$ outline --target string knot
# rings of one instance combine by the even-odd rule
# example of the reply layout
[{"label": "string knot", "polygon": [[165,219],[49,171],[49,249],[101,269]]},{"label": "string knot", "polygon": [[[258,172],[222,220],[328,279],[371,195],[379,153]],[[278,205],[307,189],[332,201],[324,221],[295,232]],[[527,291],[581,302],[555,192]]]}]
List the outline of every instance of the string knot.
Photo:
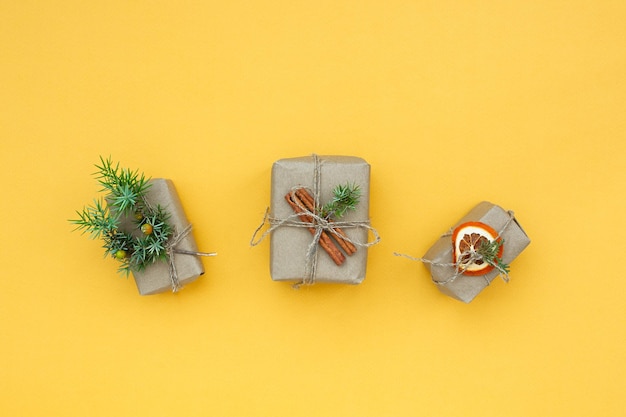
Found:
[{"label": "string knot", "polygon": [[172,235],[166,244],[165,249],[168,263],[170,280],[171,282],[172,292],[177,292],[182,289],[175,263],[175,255],[179,254],[197,256],[216,256],[217,254],[213,252],[210,253],[177,249],[177,247],[190,233],[192,229],[192,225],[190,224],[181,231],[176,232]]}]

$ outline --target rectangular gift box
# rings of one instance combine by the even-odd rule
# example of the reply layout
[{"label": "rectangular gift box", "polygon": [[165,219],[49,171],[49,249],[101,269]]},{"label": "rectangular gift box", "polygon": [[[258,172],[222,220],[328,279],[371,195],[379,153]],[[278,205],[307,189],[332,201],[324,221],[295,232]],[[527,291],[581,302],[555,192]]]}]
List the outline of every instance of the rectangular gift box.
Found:
[{"label": "rectangular gift box", "polygon": [[[174,233],[183,231],[190,224],[185,214],[172,180],[166,179],[151,179],[149,182],[150,186],[146,194],[146,199],[154,208],[158,204],[170,215],[168,222]],[[131,270],[140,295],[149,295],[173,290],[168,261],[158,261],[139,271]],[[197,256],[183,254],[175,254],[173,261],[176,269],[178,280],[181,286],[192,282],[204,273],[203,264]],[[180,250],[197,251],[197,245],[190,231],[175,247]],[[132,218],[122,219],[122,229],[126,223],[130,229]]]},{"label": "rectangular gift box", "polygon": [[[331,200],[336,186],[348,183],[359,185],[361,192],[361,197],[355,211],[349,210],[340,221],[369,221],[369,187],[370,165],[361,158],[349,156],[319,156],[320,190],[320,206]],[[271,233],[270,254],[270,274],[274,281],[301,281],[306,277],[307,251],[313,239],[313,235],[305,228],[284,225],[277,228]],[[277,160],[272,166],[271,201],[271,218],[280,220],[295,214],[285,199],[285,197],[296,185],[313,189],[315,174],[315,164],[313,156]],[[366,274],[367,247],[357,247],[356,253],[347,257],[342,265],[337,266],[320,246],[317,252],[317,267],[314,281],[350,284],[358,284],[362,282]],[[350,239],[357,242],[366,243],[368,238],[368,231],[363,228],[343,228]]]},{"label": "rectangular gift box", "polygon": [[[454,230],[458,225],[466,222],[475,221],[485,223],[497,231],[501,231],[500,237],[504,240],[502,259],[504,263],[509,264],[529,245],[530,240],[515,218],[509,222],[508,226],[502,231],[501,230],[509,221],[511,214],[500,207],[489,202],[481,202],[454,225],[450,230]],[[440,291],[449,296],[466,303],[471,301],[499,275],[498,269],[494,269],[485,275],[477,276],[459,275],[456,279],[444,284],[436,284]],[[435,264],[424,263],[426,267],[430,270],[433,281],[446,281],[455,275],[456,271],[454,266],[437,264],[449,264],[453,262],[453,248],[452,239],[449,233],[439,238],[436,242],[426,253],[423,258],[431,261]]]}]

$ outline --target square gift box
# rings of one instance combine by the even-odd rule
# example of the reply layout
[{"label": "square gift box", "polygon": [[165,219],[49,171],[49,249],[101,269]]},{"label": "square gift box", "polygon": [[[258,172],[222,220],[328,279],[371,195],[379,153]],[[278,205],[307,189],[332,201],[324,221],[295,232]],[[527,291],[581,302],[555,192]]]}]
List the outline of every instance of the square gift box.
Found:
[{"label": "square gift box", "polygon": [[[334,188],[339,185],[350,184],[358,185],[361,191],[361,196],[355,210],[350,210],[341,218],[341,222],[362,222],[369,225],[369,187],[370,165],[361,158],[349,156],[312,156],[284,159],[275,162],[272,167],[270,215],[274,223],[294,216],[294,212],[284,197],[295,187],[305,187],[313,191],[317,177],[319,181],[319,205],[332,199]],[[314,236],[306,228],[285,224],[272,230],[270,241],[270,274],[274,281],[327,282],[350,284],[360,284],[365,277],[367,260],[367,247],[357,246],[357,252],[347,257],[342,265],[336,265],[325,251],[320,248],[315,252],[316,264],[314,276],[308,276],[311,272],[307,266],[312,260],[308,254]],[[368,227],[342,227],[349,239],[364,244],[368,242]]]},{"label": "square gift box", "polygon": [[[168,222],[172,228],[174,237],[190,226],[172,181],[168,179],[151,179],[149,182],[150,186],[146,194],[146,201],[153,206],[159,205],[170,215]],[[149,295],[174,290],[170,270],[170,258],[166,261],[157,261],[140,271],[131,270],[140,295]],[[200,275],[204,274],[203,264],[197,256],[185,254],[174,253],[171,260],[175,268],[178,281],[181,287],[196,280]],[[190,230],[187,235],[181,238],[175,246],[176,250],[197,252],[197,246]],[[121,219],[121,228],[130,230],[137,229],[132,227],[132,219],[129,215]]]},{"label": "square gift box", "polygon": [[[433,281],[442,293],[468,304],[499,275],[500,271],[494,269],[484,275],[472,276],[457,273],[456,268],[452,265],[453,259],[453,246],[451,233],[446,233],[439,238],[423,257],[426,267],[430,270]],[[502,262],[509,264],[529,245],[530,240],[511,212],[506,211],[500,207],[489,202],[481,202],[455,224],[451,230],[466,222],[480,222],[486,224],[498,232],[503,242]]]}]

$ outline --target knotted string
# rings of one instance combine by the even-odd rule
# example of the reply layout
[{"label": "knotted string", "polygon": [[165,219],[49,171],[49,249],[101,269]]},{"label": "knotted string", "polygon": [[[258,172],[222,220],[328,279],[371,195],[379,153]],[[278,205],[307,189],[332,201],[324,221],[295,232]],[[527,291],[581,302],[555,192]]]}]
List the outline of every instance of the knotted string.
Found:
[{"label": "knotted string", "polygon": [[[458,258],[459,259],[464,261],[445,263],[447,262],[437,262],[424,258],[415,258],[408,255],[394,252],[394,255],[404,257],[411,260],[441,267],[455,267],[455,274],[448,278],[443,280],[437,280],[433,277],[431,278],[434,283],[438,285],[445,285],[454,282],[459,276],[463,275],[465,268],[469,265],[478,261],[486,262],[482,254],[470,249],[462,252]],[[514,215],[513,211],[508,211],[507,213],[509,217],[504,225],[499,230],[494,240],[498,239],[514,219]],[[498,265],[493,263],[488,263],[492,266],[499,272],[499,276],[503,279],[504,282],[509,282],[509,274],[505,269]],[[452,229],[444,234],[440,237],[448,237],[452,235]],[[481,275],[485,281],[488,286],[490,282],[485,275]]]},{"label": "knotted string", "polygon": [[[293,285],[295,289],[303,285],[314,285],[317,269],[317,254],[319,247],[319,241],[323,232],[327,232],[356,246],[367,248],[376,244],[380,241],[380,237],[376,229],[370,226],[370,221],[331,221],[311,211],[294,199],[295,203],[303,212],[293,214],[281,219],[270,217],[268,208],[261,223],[255,231],[249,245],[255,246],[261,243],[267,236],[280,227],[288,227],[315,228],[313,239],[307,248],[306,255],[305,273],[301,281]],[[335,229],[360,228],[365,229],[374,235],[374,241],[362,243],[341,235]],[[313,189],[304,188],[312,192],[315,207],[319,207],[321,184],[321,164],[318,156],[313,153],[314,169]],[[271,226],[257,239],[258,234],[264,226],[267,221]],[[300,215],[312,218],[310,222],[301,221]],[[296,190],[304,187],[294,187],[290,191],[291,196],[295,195]]]},{"label": "knotted string", "polygon": [[[302,285],[311,285],[314,283],[317,271],[317,255],[319,247],[318,243],[324,230],[318,216],[313,213],[311,215],[312,223],[315,223],[315,233],[306,253],[305,273],[301,282],[295,284],[294,288],[298,288]],[[321,185],[321,163],[317,154],[312,154],[314,166],[313,179],[313,188],[312,193],[314,201],[313,207],[315,208],[320,206],[319,202]],[[292,201],[299,201],[294,198],[295,188],[292,188],[290,192]],[[305,213],[309,210],[296,203]]]},{"label": "knotted string", "polygon": [[192,225],[190,224],[180,232],[174,233],[167,243],[165,247],[168,261],[172,292],[178,292],[182,287],[179,280],[174,260],[174,254],[180,254],[198,256],[216,256],[218,253],[210,253],[177,249],[176,247],[182,240],[188,236],[192,229]]}]

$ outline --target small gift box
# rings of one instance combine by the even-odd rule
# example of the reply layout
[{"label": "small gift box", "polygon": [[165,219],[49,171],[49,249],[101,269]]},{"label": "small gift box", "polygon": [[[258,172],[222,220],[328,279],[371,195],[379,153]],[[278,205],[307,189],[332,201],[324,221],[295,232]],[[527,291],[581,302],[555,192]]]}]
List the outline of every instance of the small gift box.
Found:
[{"label": "small gift box", "polygon": [[[150,185],[145,196],[147,202],[153,206],[159,205],[170,215],[167,221],[173,230],[173,234],[168,241],[168,258],[166,262],[154,262],[141,270],[131,269],[138,290],[141,295],[149,295],[168,291],[177,290],[181,287],[196,280],[199,276],[204,274],[203,264],[198,257],[193,255],[207,255],[198,252],[197,246],[191,232],[191,225],[188,221],[177,193],[172,181],[168,179],[152,179],[148,181]],[[132,230],[133,220],[130,215],[120,219],[121,229]]]},{"label": "small gift box", "polygon": [[471,301],[499,275],[508,282],[508,265],[529,245],[530,240],[513,215],[500,207],[489,202],[481,202],[455,224],[449,233],[443,234],[421,259],[430,271],[433,281],[444,294],[466,303]]},{"label": "small gift box", "polygon": [[191,282],[204,273],[203,265],[196,256],[214,256],[215,253],[198,252],[191,231],[191,226],[186,217],[172,181],[165,179],[149,179],[142,173],[121,167],[109,158],[105,159],[101,157],[95,175],[105,196],[95,199],[93,203],[76,212],[78,217],[69,221],[75,225],[76,229],[89,234],[92,239],[101,239],[106,254],[119,262],[118,272],[127,276],[132,272],[139,292],[143,295],[153,294],[171,290],[176,292],[184,285]]},{"label": "small gift box", "polygon": [[[273,165],[271,183],[270,230],[265,233],[270,235],[270,274],[274,281],[296,281],[300,283],[329,282],[349,284],[360,284],[366,275],[367,248],[378,242],[379,238],[375,230],[369,226],[369,187],[370,165],[361,158],[349,156],[313,156],[277,160]],[[361,193],[357,204],[338,219],[330,220],[319,211],[321,206],[336,197],[337,186],[342,184]],[[367,242],[370,230],[376,238],[373,242]]]}]

